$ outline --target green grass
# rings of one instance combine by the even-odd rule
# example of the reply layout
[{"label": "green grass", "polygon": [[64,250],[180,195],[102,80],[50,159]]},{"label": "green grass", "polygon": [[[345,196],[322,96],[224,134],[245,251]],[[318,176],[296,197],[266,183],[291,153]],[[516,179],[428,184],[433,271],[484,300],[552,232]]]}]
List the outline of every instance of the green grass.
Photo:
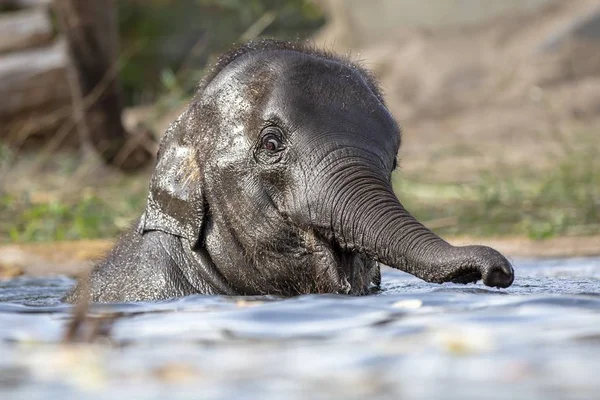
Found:
[{"label": "green grass", "polygon": [[585,235],[600,234],[600,159],[595,155],[594,147],[571,152],[556,160],[556,166],[542,173],[525,170],[501,170],[482,173],[474,183],[458,185],[424,185],[416,183],[416,179],[406,180],[396,176],[394,181],[396,192],[406,208],[420,220],[440,234],[451,235],[498,236],[507,235],[519,235],[537,239],[566,235]]},{"label": "green grass", "polygon": [[114,238],[129,227],[134,220],[141,215],[146,199],[147,176],[135,178],[128,178],[108,187],[104,185],[97,187],[86,186],[80,190],[68,192],[49,192],[27,191],[16,194],[0,194],[0,243],[15,243],[104,238]]},{"label": "green grass", "polygon": [[136,196],[123,199],[119,207],[115,207],[114,203],[93,193],[87,193],[78,198],[53,200],[39,203],[32,203],[27,195],[17,196],[5,195],[0,198],[0,205],[2,212],[0,219],[0,230],[5,231],[1,235],[5,242],[33,242],[101,238],[107,238],[114,237],[127,228],[143,207],[143,199]]}]

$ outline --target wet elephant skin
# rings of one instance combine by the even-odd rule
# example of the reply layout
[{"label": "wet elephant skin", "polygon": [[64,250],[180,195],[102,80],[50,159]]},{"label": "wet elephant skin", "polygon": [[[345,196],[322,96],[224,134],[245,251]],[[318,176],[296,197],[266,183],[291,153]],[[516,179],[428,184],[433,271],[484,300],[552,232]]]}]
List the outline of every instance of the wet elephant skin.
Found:
[{"label": "wet elephant skin", "polygon": [[[105,259],[96,265],[89,277],[90,299],[97,302],[159,300],[192,294],[279,295],[288,296],[307,293],[367,294],[380,285],[379,262],[407,272],[427,281],[467,283],[479,280],[491,287],[510,287],[514,271],[506,258],[491,248],[480,246],[453,247],[426,228],[406,211],[393,192],[390,180],[400,145],[400,131],[386,104],[374,78],[363,68],[349,60],[299,43],[264,40],[251,42],[223,55],[199,86],[197,93],[181,116],[171,125],[162,139],[144,213],[132,229],[123,235]],[[65,299],[72,302],[81,297],[86,285],[81,284]]]}]

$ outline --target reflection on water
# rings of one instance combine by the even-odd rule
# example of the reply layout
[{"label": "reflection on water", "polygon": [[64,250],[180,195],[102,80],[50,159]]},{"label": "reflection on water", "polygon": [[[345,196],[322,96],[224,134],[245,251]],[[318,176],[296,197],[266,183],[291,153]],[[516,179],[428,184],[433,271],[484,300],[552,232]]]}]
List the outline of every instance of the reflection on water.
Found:
[{"label": "reflection on water", "polygon": [[195,296],[156,303],[93,305],[92,314],[112,313],[115,317],[107,337],[92,345],[64,346],[59,343],[70,317],[70,306],[60,303],[60,298],[74,283],[68,278],[37,279],[20,278],[0,283],[0,398],[122,398],[151,399],[176,398],[238,398],[281,399],[328,398],[351,399],[380,398],[427,399],[442,398],[522,398],[526,399],[595,398],[600,389],[600,259],[517,260],[515,285],[506,290],[489,290],[481,285],[428,284],[395,270],[385,269],[383,291],[377,295],[358,297],[308,295],[289,299]]}]

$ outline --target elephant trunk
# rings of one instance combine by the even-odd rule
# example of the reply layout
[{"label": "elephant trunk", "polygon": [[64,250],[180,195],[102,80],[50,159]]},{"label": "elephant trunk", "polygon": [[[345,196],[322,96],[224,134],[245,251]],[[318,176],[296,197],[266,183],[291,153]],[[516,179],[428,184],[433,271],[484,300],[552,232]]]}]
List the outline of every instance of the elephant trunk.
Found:
[{"label": "elephant trunk", "polygon": [[475,246],[455,247],[443,240],[415,219],[402,205],[396,197],[388,180],[376,173],[367,174],[363,172],[362,176],[356,175],[348,179],[343,179],[344,184],[337,189],[339,194],[333,201],[330,218],[335,238],[342,247],[352,251],[361,252],[382,263],[409,273],[429,282],[441,283],[446,282],[468,283],[483,279],[485,285],[504,288],[512,285],[513,273],[511,265],[499,252],[484,246]]}]

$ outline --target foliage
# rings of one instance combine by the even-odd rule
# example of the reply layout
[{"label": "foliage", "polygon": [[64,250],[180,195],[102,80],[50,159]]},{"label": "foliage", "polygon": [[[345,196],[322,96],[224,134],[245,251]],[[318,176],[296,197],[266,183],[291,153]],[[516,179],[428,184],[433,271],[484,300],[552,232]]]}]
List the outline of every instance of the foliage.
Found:
[{"label": "foliage", "polygon": [[559,235],[600,234],[600,161],[593,150],[596,146],[591,146],[586,149],[570,152],[558,160],[555,168],[544,173],[534,173],[530,171],[512,171],[508,170],[490,171],[471,184],[457,187],[458,191],[453,198],[444,198],[444,187],[433,185],[428,190],[439,195],[425,198],[414,191],[410,181],[404,181],[396,177],[395,186],[399,197],[410,211],[419,219],[434,228],[439,234],[500,235],[516,234],[528,236],[535,239],[542,239]]},{"label": "foliage", "polygon": [[137,104],[155,101],[161,92],[173,88],[173,79],[168,83],[171,87],[162,87],[160,77],[169,76],[176,79],[178,86],[189,92],[195,87],[202,70],[214,55],[226,50],[233,44],[257,35],[291,39],[305,38],[323,24],[323,16],[314,2],[307,0],[162,0],[142,1],[129,0],[118,2],[119,23],[123,66],[121,77],[128,104]]},{"label": "foliage", "polygon": [[0,215],[0,235],[5,241],[16,242],[32,242],[83,239],[114,237],[127,228],[133,219],[137,217],[145,202],[145,194],[126,192],[126,196],[117,200],[114,196],[102,197],[103,188],[83,190],[79,196],[72,196],[61,198],[38,199],[34,197],[40,197],[40,193],[24,193],[18,196],[6,194],[0,196],[0,207],[3,211]]}]

